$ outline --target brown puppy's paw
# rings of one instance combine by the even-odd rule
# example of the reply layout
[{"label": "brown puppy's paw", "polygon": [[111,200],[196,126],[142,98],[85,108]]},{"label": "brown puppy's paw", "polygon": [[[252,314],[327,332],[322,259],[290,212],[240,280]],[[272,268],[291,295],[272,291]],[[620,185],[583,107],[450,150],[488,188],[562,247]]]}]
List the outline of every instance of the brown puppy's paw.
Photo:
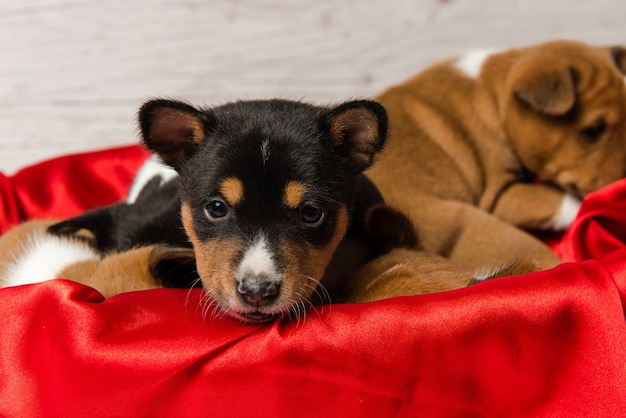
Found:
[{"label": "brown puppy's paw", "polygon": [[446,291],[466,287],[473,278],[469,273],[462,270],[448,260],[434,254],[421,251],[397,248],[384,255],[378,257],[363,266],[351,279],[352,287],[347,302],[365,302],[400,296],[407,296]]},{"label": "brown puppy's paw", "polygon": [[540,263],[531,259],[526,259],[511,263],[510,264],[501,266],[487,273],[482,273],[476,274],[468,284],[471,285],[487,280],[509,276],[516,276],[534,272],[543,270],[543,269]]}]

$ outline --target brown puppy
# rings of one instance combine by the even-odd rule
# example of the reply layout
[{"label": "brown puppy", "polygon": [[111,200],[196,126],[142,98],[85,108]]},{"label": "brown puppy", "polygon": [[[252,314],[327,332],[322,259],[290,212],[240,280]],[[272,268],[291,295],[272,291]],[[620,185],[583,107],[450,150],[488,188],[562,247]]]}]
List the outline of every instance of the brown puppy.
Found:
[{"label": "brown puppy", "polygon": [[368,302],[396,296],[407,296],[447,291],[462,288],[492,278],[522,274],[537,270],[537,265],[528,259],[487,270],[468,272],[447,259],[422,249],[414,227],[403,213],[382,204],[371,209],[368,214],[367,223],[369,234],[378,244],[383,254],[365,264],[346,280],[346,302]]},{"label": "brown puppy", "polygon": [[541,269],[551,267],[561,262],[547,246],[519,228],[565,229],[575,217],[582,197],[624,176],[626,171],[626,49],[621,47],[605,48],[567,41],[557,41],[531,47],[490,54],[476,54],[441,63],[390,89],[376,99],[388,109],[391,123],[391,134],[377,163],[367,174],[379,188],[387,203],[407,213],[420,231],[420,242],[426,250],[449,259],[466,271],[480,271],[530,258],[536,260]]},{"label": "brown puppy", "polygon": [[107,298],[123,292],[159,288],[176,278],[189,282],[189,277],[196,276],[193,250],[186,248],[175,248],[157,245],[136,248],[123,252],[103,255],[97,251],[87,238],[81,235],[68,235],[60,236],[49,234],[46,230],[55,221],[37,220],[24,223],[15,227],[0,237],[0,287],[6,287],[39,282],[57,278],[67,279],[93,287]]}]

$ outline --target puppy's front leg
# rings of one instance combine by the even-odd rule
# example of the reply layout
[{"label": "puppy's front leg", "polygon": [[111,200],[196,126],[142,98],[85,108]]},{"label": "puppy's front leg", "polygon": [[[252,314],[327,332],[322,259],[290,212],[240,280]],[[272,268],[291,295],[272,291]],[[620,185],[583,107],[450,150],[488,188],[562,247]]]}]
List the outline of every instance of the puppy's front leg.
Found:
[{"label": "puppy's front leg", "polygon": [[575,218],[580,208],[581,202],[577,197],[550,186],[539,184],[515,183],[503,191],[494,205],[492,213],[498,217],[512,224],[525,229],[545,229],[558,231],[567,229]]}]

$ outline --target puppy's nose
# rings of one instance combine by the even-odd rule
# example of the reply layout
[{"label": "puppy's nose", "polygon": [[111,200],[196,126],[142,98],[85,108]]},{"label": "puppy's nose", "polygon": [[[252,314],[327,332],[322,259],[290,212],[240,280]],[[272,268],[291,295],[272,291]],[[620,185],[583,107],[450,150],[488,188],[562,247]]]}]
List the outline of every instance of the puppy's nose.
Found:
[{"label": "puppy's nose", "polygon": [[259,306],[268,304],[276,298],[279,292],[280,284],[263,277],[245,277],[239,282],[237,289],[239,293],[246,302],[252,305]]}]

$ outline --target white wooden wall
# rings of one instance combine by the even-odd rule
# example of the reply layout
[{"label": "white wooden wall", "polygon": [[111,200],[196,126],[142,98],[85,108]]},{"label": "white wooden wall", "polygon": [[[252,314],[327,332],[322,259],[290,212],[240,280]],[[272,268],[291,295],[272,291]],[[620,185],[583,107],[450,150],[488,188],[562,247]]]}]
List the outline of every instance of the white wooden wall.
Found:
[{"label": "white wooden wall", "polygon": [[626,44],[626,3],[622,0],[217,0],[24,0],[18,1],[0,0],[0,171],[9,174],[26,165],[64,153],[105,148],[138,141],[134,113],[145,99],[157,96],[184,98],[196,104],[212,105],[236,98],[284,97],[320,102],[371,96],[433,62],[478,47],[511,47],[557,38],[569,38],[604,44]]}]

